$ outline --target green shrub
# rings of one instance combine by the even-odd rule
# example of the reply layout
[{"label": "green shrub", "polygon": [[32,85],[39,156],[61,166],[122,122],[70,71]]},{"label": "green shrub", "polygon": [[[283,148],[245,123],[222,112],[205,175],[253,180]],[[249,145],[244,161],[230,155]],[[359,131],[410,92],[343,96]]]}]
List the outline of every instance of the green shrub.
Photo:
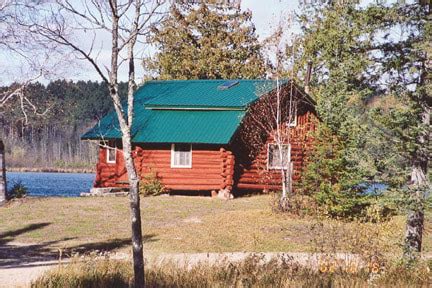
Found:
[{"label": "green shrub", "polygon": [[157,174],[153,172],[151,172],[147,174],[141,179],[139,186],[140,193],[144,196],[156,196],[167,192],[166,188],[164,186],[160,180],[157,176]]},{"label": "green shrub", "polygon": [[324,124],[320,124],[314,134],[314,143],[313,150],[307,156],[307,165],[303,173],[297,192],[301,194],[310,196],[316,209],[309,209],[310,211],[315,212],[319,215],[332,218],[352,220],[357,219],[376,222],[387,218],[393,213],[391,208],[381,200],[385,196],[374,196],[367,192],[369,187],[367,184],[377,173],[372,160],[362,153],[363,150],[359,148],[351,142],[335,133]]},{"label": "green shrub", "polygon": [[397,209],[388,204],[383,201],[378,200],[371,203],[370,204],[366,209],[365,214],[362,218],[366,221],[375,223],[383,221],[389,220],[390,217],[396,215]]},{"label": "green shrub", "polygon": [[26,186],[19,181],[20,182],[15,183],[8,193],[8,195],[9,199],[18,198],[22,198],[26,196],[28,192],[28,190]]}]

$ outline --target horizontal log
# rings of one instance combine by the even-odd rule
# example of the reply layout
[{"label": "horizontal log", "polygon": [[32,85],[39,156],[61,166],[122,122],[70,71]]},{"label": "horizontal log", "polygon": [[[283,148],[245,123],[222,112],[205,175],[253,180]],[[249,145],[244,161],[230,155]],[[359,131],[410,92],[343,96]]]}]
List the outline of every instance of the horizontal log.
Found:
[{"label": "horizontal log", "polygon": [[182,168],[172,168],[166,167],[154,168],[148,170],[159,174],[175,174],[175,173],[187,175],[185,174],[192,174],[211,175],[215,175],[215,174],[219,175],[221,174],[221,170],[217,168],[209,167],[202,167]]},{"label": "horizontal log", "polygon": [[[296,154],[290,156],[292,157],[290,158],[291,162],[296,162],[301,163],[303,161],[304,157],[303,155],[294,155]],[[254,159],[254,161],[261,161],[265,163],[267,163],[268,159],[267,155],[259,156]]]},{"label": "horizontal log", "polygon": [[[192,161],[192,165],[199,166],[209,166],[220,167],[220,166],[222,162],[218,161],[208,161],[201,159],[193,159]],[[146,166],[150,167],[155,166],[171,166],[171,161],[169,160],[168,162],[166,159],[162,161],[155,161],[152,159],[147,160],[149,161],[143,162],[142,166]]]},{"label": "horizontal log", "polygon": [[[171,157],[150,157],[146,158],[143,158],[142,162],[145,163],[152,163],[152,162],[156,163],[160,162],[165,163],[170,163],[171,161]],[[218,158],[210,157],[192,157],[192,162],[197,162],[204,163],[211,162],[218,163],[222,163],[222,160]]]},{"label": "horizontal log", "polygon": [[216,167],[196,167],[192,166],[192,168],[180,168],[160,167],[152,167],[147,170],[152,171],[156,173],[179,173],[183,174],[194,173],[204,174],[208,173],[209,174],[213,174],[215,173],[220,174],[222,170]]},{"label": "horizontal log", "polygon": [[216,180],[196,179],[167,179],[161,178],[161,182],[165,185],[174,185],[178,184],[178,185],[182,184],[189,185],[213,185],[217,186],[221,184],[222,182],[221,178],[220,180]]},{"label": "horizontal log", "polygon": [[[221,176],[217,174],[199,174],[195,173],[191,174],[181,173],[158,173],[158,177],[164,179],[198,179],[221,180],[225,179]],[[146,175],[141,175],[144,176]]]},{"label": "horizontal log", "polygon": [[223,170],[220,166],[216,165],[210,165],[196,164],[192,163],[192,167],[190,168],[183,168],[173,167],[172,169],[170,164],[166,165],[147,165],[141,166],[141,168],[139,169],[145,170],[156,171],[154,172],[161,171],[170,171],[172,172],[179,169],[187,171],[195,170],[212,171],[216,171],[220,174]]},{"label": "horizontal log", "polygon": [[264,178],[258,176],[254,177],[247,177],[241,176],[238,181],[241,182],[255,183],[260,181],[264,181]]},{"label": "horizontal log", "polygon": [[[192,158],[192,164],[201,164],[218,165],[222,163],[223,163],[220,159],[202,158]],[[146,159],[141,163],[148,164],[154,164],[152,165],[162,164],[166,165],[171,163],[171,158],[168,158],[164,159]]]},{"label": "horizontal log", "polygon": [[[255,173],[240,174],[240,179],[261,179],[259,178],[268,179],[279,179],[281,178],[281,174],[279,173],[259,173],[261,174]],[[295,177],[302,175],[299,173],[293,173],[292,176]]]},{"label": "horizontal log", "polygon": [[100,173],[100,177],[103,179],[107,178],[111,178],[115,177],[118,178],[116,177],[120,176],[115,173]]},{"label": "horizontal log", "polygon": [[257,184],[239,183],[237,185],[238,190],[239,189],[248,189],[257,190],[272,189],[276,189],[280,187],[275,187],[273,188],[268,185]]},{"label": "horizontal log", "polygon": [[193,191],[202,190],[208,191],[221,189],[219,185],[166,185],[166,188],[173,190],[189,190]]},{"label": "horizontal log", "polygon": [[[170,153],[168,154],[148,154],[140,155],[133,159],[142,159],[145,161],[152,160],[171,159],[171,155]],[[220,155],[214,154],[204,154],[192,153],[192,159],[206,159],[211,160],[209,159],[220,161],[221,157],[218,156]]]},{"label": "horizontal log", "polygon": [[116,165],[115,164],[111,164],[101,163],[100,165],[99,163],[98,169],[115,169]]}]

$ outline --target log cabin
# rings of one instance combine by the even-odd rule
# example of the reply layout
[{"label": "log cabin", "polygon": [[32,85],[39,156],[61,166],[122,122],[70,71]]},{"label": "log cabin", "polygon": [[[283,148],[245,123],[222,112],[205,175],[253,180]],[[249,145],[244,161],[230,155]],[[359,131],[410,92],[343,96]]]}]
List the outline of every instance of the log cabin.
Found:
[{"label": "log cabin", "polygon": [[[154,174],[169,191],[201,191],[230,193],[243,193],[247,191],[261,191],[278,190],[281,186],[281,170],[289,171],[287,179],[290,185],[296,185],[304,168],[306,155],[311,150],[313,138],[310,132],[314,130],[317,120],[314,100],[300,87],[292,81],[254,80],[172,80],[168,81],[148,81],[135,91],[134,116],[132,131],[133,155],[138,174],[142,177],[150,173]],[[96,168],[95,188],[127,187],[127,175],[122,153],[121,135],[115,112],[111,112],[80,138],[100,142],[99,158]],[[275,139],[277,129],[287,135],[280,146],[276,146]],[[280,119],[279,123],[284,125],[277,125],[275,119]],[[279,111],[279,116],[275,118],[275,111]]]}]

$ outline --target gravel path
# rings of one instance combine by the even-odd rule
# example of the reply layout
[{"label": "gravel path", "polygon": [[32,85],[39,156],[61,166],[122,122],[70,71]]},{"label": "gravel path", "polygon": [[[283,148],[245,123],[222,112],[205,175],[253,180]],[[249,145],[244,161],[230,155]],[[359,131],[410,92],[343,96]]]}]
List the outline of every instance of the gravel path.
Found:
[{"label": "gravel path", "polygon": [[32,281],[44,272],[58,264],[58,253],[49,249],[46,245],[50,243],[38,244],[33,244],[14,242],[12,241],[4,243],[0,242],[0,287],[28,287]]},{"label": "gravel path", "polygon": [[38,261],[27,265],[25,264],[21,265],[18,267],[0,267],[0,287],[10,288],[11,287],[30,287],[31,282],[38,278],[40,276],[46,271],[54,267],[58,264],[58,261]]},{"label": "gravel path", "polygon": [[[167,262],[175,264],[179,266],[190,268],[201,263],[215,264],[232,263],[241,261],[252,255],[258,257],[262,263],[275,259],[283,260],[317,269],[323,264],[333,263],[337,265],[348,265],[355,263],[362,265],[360,260],[356,255],[344,253],[333,254],[330,261],[327,254],[298,253],[278,253],[274,252],[262,253],[238,252],[230,253],[170,253],[155,255],[145,255],[147,263],[151,265],[162,265]],[[49,269],[55,268],[58,264],[58,253],[47,250],[41,253],[38,244],[26,244],[12,242],[5,244],[0,243],[0,287],[30,287],[31,282],[36,279]],[[130,260],[130,255],[123,253],[112,253],[110,257],[113,259],[124,260]],[[432,256],[429,252],[428,254],[422,256],[425,258],[431,258]],[[63,259],[62,263],[68,262],[68,259]],[[38,250],[38,254],[33,252]]]},{"label": "gravel path", "polygon": [[[58,263],[58,252],[47,249],[41,249],[40,244],[28,244],[13,242],[5,244],[0,243],[0,287],[30,287],[31,282],[35,280],[48,270],[57,267]],[[307,265],[311,267],[317,267],[324,256],[319,254],[301,253],[260,253],[234,252],[232,253],[169,253],[157,255],[145,255],[147,263],[151,265],[162,265],[167,262],[175,264],[179,266],[190,268],[201,263],[215,264],[219,263],[238,262],[254,254],[263,262],[267,262],[276,257],[281,260],[296,262],[302,265]],[[112,259],[129,260],[130,256],[124,253],[113,253],[109,255]],[[343,261],[355,261],[355,257],[351,255],[341,253],[334,256]],[[62,263],[68,262],[68,260],[63,258]]]}]

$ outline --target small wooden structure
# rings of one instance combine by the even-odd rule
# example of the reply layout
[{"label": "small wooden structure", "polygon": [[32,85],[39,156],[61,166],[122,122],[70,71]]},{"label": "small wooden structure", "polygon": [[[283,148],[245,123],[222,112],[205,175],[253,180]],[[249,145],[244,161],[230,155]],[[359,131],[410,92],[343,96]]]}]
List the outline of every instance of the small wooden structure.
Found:
[{"label": "small wooden structure", "polygon": [[[133,142],[133,154],[139,175],[143,176],[152,172],[168,190],[197,191],[222,191],[230,193],[242,190],[250,190],[263,191],[280,189],[280,172],[269,164],[274,136],[259,129],[253,122],[253,108],[267,97],[274,97],[275,82],[267,80],[178,80],[176,81],[149,81],[137,90],[135,97],[135,111],[134,126],[132,130]],[[81,137],[85,140],[96,140],[101,142],[94,187],[127,187],[127,175],[122,154],[121,136],[117,124],[116,115],[112,112],[101,120],[96,126]],[[314,109],[314,101],[298,86],[288,81],[284,81],[281,89],[284,99],[294,99],[296,104],[296,115],[292,115],[295,122],[290,123],[289,166],[292,170],[293,182],[298,180],[304,167],[304,159],[313,141],[308,132],[313,130],[317,118]]]},{"label": "small wooden structure", "polygon": [[5,148],[3,143],[0,139],[0,205],[7,201],[7,194],[6,175],[5,156]]}]

